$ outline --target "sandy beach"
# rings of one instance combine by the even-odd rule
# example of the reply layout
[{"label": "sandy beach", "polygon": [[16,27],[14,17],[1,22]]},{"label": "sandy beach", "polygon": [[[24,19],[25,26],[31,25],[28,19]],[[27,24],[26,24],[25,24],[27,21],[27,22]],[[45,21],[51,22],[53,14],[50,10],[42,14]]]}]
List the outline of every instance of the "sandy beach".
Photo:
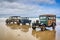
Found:
[{"label": "sandy beach", "polygon": [[[32,30],[31,25],[21,25],[11,24],[7,25],[5,22],[6,18],[0,18],[0,40],[60,40],[60,19],[57,19],[56,22],[57,23],[56,28],[57,29],[53,30],[50,28],[46,28],[48,29],[50,29],[45,31],[40,31],[38,27],[36,30]],[[32,21],[33,23],[33,21],[38,19],[39,18],[34,19],[36,18],[30,18]]]}]

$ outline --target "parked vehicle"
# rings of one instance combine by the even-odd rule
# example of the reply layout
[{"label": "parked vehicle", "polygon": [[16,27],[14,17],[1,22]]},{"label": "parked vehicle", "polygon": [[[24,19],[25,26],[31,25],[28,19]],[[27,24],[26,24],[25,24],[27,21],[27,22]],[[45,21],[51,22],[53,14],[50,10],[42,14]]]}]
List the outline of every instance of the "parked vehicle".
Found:
[{"label": "parked vehicle", "polygon": [[56,23],[56,15],[40,15],[39,18],[40,19],[35,22],[37,23],[32,23],[32,27],[35,31],[36,27],[37,26],[41,28],[41,30],[45,30],[47,26],[48,27],[52,27],[53,31],[55,29]]},{"label": "parked vehicle", "polygon": [[22,25],[26,25],[24,24],[29,23],[30,26],[31,20],[29,20],[29,17],[21,17],[21,21]]},{"label": "parked vehicle", "polygon": [[20,16],[11,16],[7,19],[6,20],[6,24],[10,24],[13,23],[13,25],[16,21],[17,24],[20,24]]},{"label": "parked vehicle", "polygon": [[29,17],[25,17],[15,16],[11,16],[6,20],[6,24],[14,23],[13,24],[16,22],[19,26],[21,22],[22,25],[26,25],[24,24],[29,23],[30,26],[31,20],[29,20]]}]

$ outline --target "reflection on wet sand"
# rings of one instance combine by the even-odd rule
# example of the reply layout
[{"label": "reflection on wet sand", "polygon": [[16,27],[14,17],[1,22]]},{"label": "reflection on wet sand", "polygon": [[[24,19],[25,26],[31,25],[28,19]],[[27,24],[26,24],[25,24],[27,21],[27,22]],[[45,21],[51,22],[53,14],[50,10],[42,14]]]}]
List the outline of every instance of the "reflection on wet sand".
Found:
[{"label": "reflection on wet sand", "polygon": [[56,35],[56,31],[51,30],[50,32],[50,30],[44,31],[37,31],[33,30],[32,33],[33,36],[35,37],[39,40],[55,40]]},{"label": "reflection on wet sand", "polygon": [[[1,37],[0,35],[0,40],[35,40],[35,38],[31,35],[31,31],[33,31],[29,28],[32,28],[28,25],[20,25],[12,24],[6,25],[2,23],[3,24],[0,28],[2,27],[2,29],[0,31],[2,30],[1,34],[2,32],[2,36],[0,33]],[[3,29],[4,29],[4,30],[3,31]]]},{"label": "reflection on wet sand", "polygon": [[20,29],[20,26],[16,24],[6,24],[6,26],[11,28],[12,29]]},{"label": "reflection on wet sand", "polygon": [[28,29],[32,27],[29,25],[23,25],[11,24],[6,24],[8,28],[9,27],[12,29],[19,29],[24,32],[28,32],[30,30]]},{"label": "reflection on wet sand", "polygon": [[41,31],[37,29],[39,31],[32,30],[31,26],[29,25],[21,25],[11,24],[7,25],[5,24],[5,20],[0,20],[0,40],[60,40],[60,25],[57,24],[56,29],[56,31],[51,30]]}]

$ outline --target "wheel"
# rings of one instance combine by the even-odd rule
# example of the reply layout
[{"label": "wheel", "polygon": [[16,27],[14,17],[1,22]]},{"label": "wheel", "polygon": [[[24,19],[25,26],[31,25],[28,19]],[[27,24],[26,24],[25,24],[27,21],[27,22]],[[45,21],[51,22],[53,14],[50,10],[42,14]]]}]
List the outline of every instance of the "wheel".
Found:
[{"label": "wheel", "polygon": [[8,24],[11,24],[9,21]]},{"label": "wheel", "polygon": [[19,20],[18,19],[17,24],[20,25],[21,21]]},{"label": "wheel", "polygon": [[13,23],[14,25],[14,22]]},{"label": "wheel", "polygon": [[6,20],[6,24],[8,24],[8,22],[10,21]]},{"label": "wheel", "polygon": [[53,23],[52,25],[52,29],[55,30],[55,25],[57,24]]},{"label": "wheel", "polygon": [[17,22],[18,25],[21,25],[19,24],[21,23]]},{"label": "wheel", "polygon": [[41,31],[45,31],[46,27],[45,29],[45,25],[44,25],[42,26],[41,27]]},{"label": "wheel", "polygon": [[21,22],[17,21],[17,25],[20,25],[20,23]]},{"label": "wheel", "polygon": [[5,23],[8,24],[8,22]]},{"label": "wheel", "polygon": [[35,30],[36,28],[36,23],[32,23],[32,29]]},{"label": "wheel", "polygon": [[30,26],[30,23],[29,24]]},{"label": "wheel", "polygon": [[52,29],[55,30],[55,26],[53,26]]},{"label": "wheel", "polygon": [[10,22],[6,22],[6,24],[10,24]]},{"label": "wheel", "polygon": [[52,23],[52,26],[56,26],[56,23]]},{"label": "wheel", "polygon": [[43,28],[41,28],[41,31],[43,31]]},{"label": "wheel", "polygon": [[35,28],[37,27],[32,27],[33,30],[37,29]]},{"label": "wheel", "polygon": [[29,20],[29,26],[31,24],[31,20]]}]

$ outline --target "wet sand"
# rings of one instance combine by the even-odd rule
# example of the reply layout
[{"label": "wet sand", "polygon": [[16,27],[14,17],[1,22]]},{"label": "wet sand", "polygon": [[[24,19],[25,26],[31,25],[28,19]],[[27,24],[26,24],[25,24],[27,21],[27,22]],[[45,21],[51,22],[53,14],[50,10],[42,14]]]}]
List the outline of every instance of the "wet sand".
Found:
[{"label": "wet sand", "polygon": [[33,30],[32,31],[31,25],[22,25],[10,24],[9,25],[5,24],[5,20],[1,19],[0,20],[0,40],[60,40],[60,25],[57,25],[60,23],[57,23],[56,30],[52,30],[50,27],[49,30],[43,31],[37,30],[39,29]]}]

